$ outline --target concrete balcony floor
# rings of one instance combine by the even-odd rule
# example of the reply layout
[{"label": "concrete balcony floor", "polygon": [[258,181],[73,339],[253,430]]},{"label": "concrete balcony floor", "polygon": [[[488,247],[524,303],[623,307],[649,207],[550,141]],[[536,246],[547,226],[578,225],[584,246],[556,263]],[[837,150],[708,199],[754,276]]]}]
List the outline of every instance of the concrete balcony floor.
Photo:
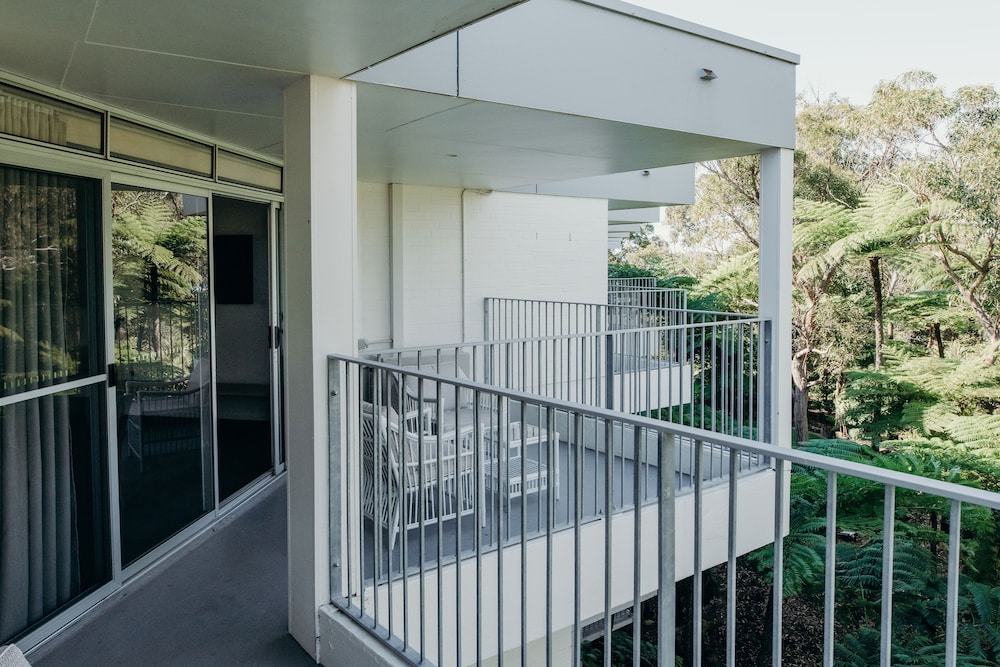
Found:
[{"label": "concrete balcony floor", "polygon": [[306,667],[316,664],[287,633],[287,545],[286,480],[279,479],[196,541],[153,571],[115,594],[58,637],[29,656],[34,667],[161,666],[185,665],[195,667],[228,666]]}]

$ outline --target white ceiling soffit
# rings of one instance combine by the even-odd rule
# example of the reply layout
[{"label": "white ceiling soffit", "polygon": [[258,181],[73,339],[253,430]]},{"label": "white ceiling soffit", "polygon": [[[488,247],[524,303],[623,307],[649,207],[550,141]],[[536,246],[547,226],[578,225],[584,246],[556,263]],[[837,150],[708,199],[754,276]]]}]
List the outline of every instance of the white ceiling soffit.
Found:
[{"label": "white ceiling soffit", "polygon": [[627,238],[628,235],[634,233],[641,233],[644,226],[642,223],[635,223],[631,224],[609,225],[608,234],[609,238]]},{"label": "white ceiling soffit", "polygon": [[[761,146],[610,121],[366,84],[358,84],[358,168],[360,181],[510,190],[551,182],[633,171],[655,164],[680,164],[715,158],[720,154],[749,154]],[[587,196],[601,196],[590,191]]]},{"label": "white ceiling soffit", "polygon": [[636,224],[656,224],[660,222],[661,207],[609,210],[608,219],[609,225],[609,229],[616,229],[620,230],[629,225]]},{"label": "white ceiling soffit", "polygon": [[693,203],[695,194],[695,165],[687,164],[586,178],[540,184],[515,189],[515,191],[539,194],[604,198],[608,200],[609,209],[635,209]]},{"label": "white ceiling soffit", "polygon": [[[716,157],[741,154],[746,145],[794,147],[795,75],[797,56],[612,0],[533,0],[353,75],[354,80],[487,102],[683,133],[715,144]],[[704,69],[711,69],[716,78],[703,79]],[[646,166],[664,166],[672,163],[662,159]],[[736,142],[728,150],[720,138]]]},{"label": "white ceiling soffit", "polygon": [[281,155],[283,88],[306,73],[339,78],[386,59],[522,1],[509,0],[247,0],[0,0],[0,69],[61,89],[104,101],[242,146]]}]

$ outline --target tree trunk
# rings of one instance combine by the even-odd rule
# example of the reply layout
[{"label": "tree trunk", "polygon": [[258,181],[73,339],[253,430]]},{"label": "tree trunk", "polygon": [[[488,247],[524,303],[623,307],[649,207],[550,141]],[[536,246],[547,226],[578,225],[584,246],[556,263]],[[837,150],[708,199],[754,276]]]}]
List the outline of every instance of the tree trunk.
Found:
[{"label": "tree trunk", "polygon": [[940,323],[933,323],[930,328],[931,337],[935,344],[937,353],[939,358],[945,358],[945,354],[941,332],[941,327]]},{"label": "tree trunk", "polygon": [[842,414],[839,408],[840,404],[840,399],[846,387],[846,379],[845,375],[841,370],[837,376],[835,391],[835,398],[834,403],[836,407],[835,411],[836,435],[840,438],[848,438],[848,430]]},{"label": "tree trunk", "polygon": [[883,352],[884,333],[883,326],[883,292],[880,261],[880,256],[869,257],[869,267],[873,285],[874,303],[875,354],[874,360],[875,370],[879,369],[884,365]]},{"label": "tree trunk", "polygon": [[792,365],[792,408],[793,434],[797,443],[804,443],[808,441],[809,437],[808,408],[808,355],[802,352],[793,356]]}]

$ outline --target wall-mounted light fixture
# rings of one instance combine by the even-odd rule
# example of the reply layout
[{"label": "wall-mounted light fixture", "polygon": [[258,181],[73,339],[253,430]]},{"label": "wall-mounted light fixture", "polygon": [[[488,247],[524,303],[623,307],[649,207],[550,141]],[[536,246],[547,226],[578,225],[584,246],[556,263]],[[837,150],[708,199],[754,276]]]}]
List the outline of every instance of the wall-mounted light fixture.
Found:
[{"label": "wall-mounted light fixture", "polygon": [[700,78],[703,80],[710,81],[718,78],[718,75],[714,73],[711,69],[704,68],[700,70]]}]

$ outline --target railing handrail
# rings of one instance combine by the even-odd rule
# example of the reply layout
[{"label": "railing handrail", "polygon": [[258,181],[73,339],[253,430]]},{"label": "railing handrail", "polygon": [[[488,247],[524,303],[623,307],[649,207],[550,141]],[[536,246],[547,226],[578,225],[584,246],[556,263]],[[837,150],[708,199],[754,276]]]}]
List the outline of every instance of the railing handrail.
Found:
[{"label": "railing handrail", "polygon": [[482,347],[518,343],[531,343],[584,338],[654,333],[669,331],[682,331],[699,328],[731,326],[735,322],[742,324],[763,324],[771,321],[771,318],[754,315],[743,319],[728,321],[698,322],[682,324],[607,330],[579,333],[557,334],[544,336],[505,338],[467,342],[463,342],[374,350],[360,358],[366,361],[377,355],[397,355],[435,350],[456,350],[464,348]]},{"label": "railing handrail", "polygon": [[534,304],[551,304],[559,306],[580,307],[632,309],[638,309],[654,311],[679,312],[698,314],[727,316],[733,319],[752,318],[758,315],[725,311],[703,310],[684,307],[664,306],[654,306],[638,304],[615,304],[591,302],[517,298],[513,297],[485,297],[485,302],[495,301],[518,302]]},{"label": "railing handrail", "polygon": [[517,401],[619,423],[678,437],[684,437],[734,450],[782,459],[791,463],[820,469],[923,493],[928,493],[952,500],[972,503],[1000,510],[1000,494],[958,484],[818,454],[654,419],[503,388],[473,381],[348,355],[331,354],[328,359],[345,363],[358,364],[402,374],[406,376],[439,382],[480,393],[484,392]]}]

